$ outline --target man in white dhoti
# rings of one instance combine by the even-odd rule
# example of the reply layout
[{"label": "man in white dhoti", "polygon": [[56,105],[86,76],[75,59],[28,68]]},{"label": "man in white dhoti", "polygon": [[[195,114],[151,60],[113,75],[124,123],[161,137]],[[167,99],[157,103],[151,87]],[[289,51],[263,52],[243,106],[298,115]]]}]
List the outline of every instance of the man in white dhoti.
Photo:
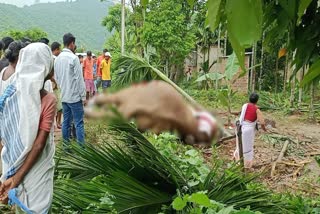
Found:
[{"label": "man in white dhoti", "polygon": [[[241,114],[239,120],[241,128],[242,134],[243,155],[245,168],[251,168],[253,163],[254,151],[254,143],[255,133],[257,122],[258,120],[263,130],[266,131],[265,126],[265,122],[262,114],[260,110],[257,105],[256,105],[259,99],[259,98],[258,94],[254,93],[252,93],[249,98],[249,103],[244,104],[242,108]],[[236,150],[234,153],[234,158],[239,161],[239,150],[238,139],[237,137],[236,146]]]}]

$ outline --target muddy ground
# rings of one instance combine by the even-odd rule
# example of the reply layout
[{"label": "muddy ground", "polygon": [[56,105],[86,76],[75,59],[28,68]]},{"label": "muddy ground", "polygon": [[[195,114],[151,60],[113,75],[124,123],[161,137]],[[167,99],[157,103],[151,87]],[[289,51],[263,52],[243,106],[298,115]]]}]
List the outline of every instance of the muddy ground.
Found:
[{"label": "muddy ground", "polygon": [[[265,113],[265,117],[275,121],[276,128],[271,128],[266,132],[260,131],[256,133],[255,147],[254,151],[255,155],[253,171],[262,173],[260,180],[273,190],[279,192],[289,192],[312,197],[320,197],[320,168],[315,159],[320,156],[320,122],[315,120],[310,121],[303,115],[296,115],[286,116],[274,113]],[[235,147],[235,140],[231,140],[218,147],[221,158],[231,161]],[[271,171],[272,165],[277,159],[286,141],[290,141],[281,161],[276,164],[273,177]]]}]

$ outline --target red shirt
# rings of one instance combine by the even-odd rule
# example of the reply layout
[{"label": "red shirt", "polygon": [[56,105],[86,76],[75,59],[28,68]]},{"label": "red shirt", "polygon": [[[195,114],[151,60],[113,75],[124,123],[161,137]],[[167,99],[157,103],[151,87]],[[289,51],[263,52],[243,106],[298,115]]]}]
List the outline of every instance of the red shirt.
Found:
[{"label": "red shirt", "polygon": [[251,121],[251,122],[255,122],[257,119],[257,115],[256,110],[257,112],[258,108],[255,104],[249,103],[248,103],[246,111],[244,118],[244,120]]}]

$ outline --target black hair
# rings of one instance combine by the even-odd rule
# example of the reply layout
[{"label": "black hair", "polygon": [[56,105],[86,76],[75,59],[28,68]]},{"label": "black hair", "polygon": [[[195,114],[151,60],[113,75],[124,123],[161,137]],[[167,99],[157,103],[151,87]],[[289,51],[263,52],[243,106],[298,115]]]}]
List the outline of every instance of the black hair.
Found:
[{"label": "black hair", "polygon": [[257,103],[259,99],[259,95],[257,93],[253,92],[250,96],[249,99],[250,103],[256,104]]},{"label": "black hair", "polygon": [[109,52],[108,51],[108,49],[103,49],[103,53]]},{"label": "black hair", "polygon": [[87,51],[87,56],[92,56],[92,52],[91,51]]},{"label": "black hair", "polygon": [[65,47],[66,45],[66,47],[70,45],[71,43],[75,43],[76,38],[72,35],[74,34],[68,33],[66,33],[63,37],[63,43]]},{"label": "black hair", "polygon": [[11,43],[15,40],[14,39],[10,37],[4,37],[3,39],[2,37],[2,41],[4,44],[3,50],[6,50],[10,44]]},{"label": "black hair", "polygon": [[47,45],[49,44],[49,39],[45,38],[42,38],[38,41]]},{"label": "black hair", "polygon": [[25,37],[21,39],[21,42],[29,44],[33,42],[32,41],[30,38]]},{"label": "black hair", "polygon": [[96,58],[97,58],[95,55],[91,57]]},{"label": "black hair", "polygon": [[0,40],[0,53],[2,51],[4,47],[4,43]]},{"label": "black hair", "polygon": [[51,50],[54,51],[58,49],[60,49],[61,45],[61,44],[57,42],[53,42],[51,45]]},{"label": "black hair", "polygon": [[84,58],[83,57],[82,55],[78,55],[79,60],[80,58]]},{"label": "black hair", "polygon": [[17,61],[18,59],[20,50],[26,46],[26,44],[20,41],[14,41],[13,43],[12,41],[5,52],[5,56],[11,64],[12,63],[13,63]]}]

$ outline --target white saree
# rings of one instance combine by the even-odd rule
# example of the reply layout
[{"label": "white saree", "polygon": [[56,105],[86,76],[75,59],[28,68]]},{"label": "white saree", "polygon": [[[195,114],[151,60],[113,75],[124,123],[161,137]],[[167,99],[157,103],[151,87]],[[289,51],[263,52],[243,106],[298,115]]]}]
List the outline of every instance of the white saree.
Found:
[{"label": "white saree", "polygon": [[[244,104],[242,108],[241,114],[239,119],[241,127],[242,135],[243,155],[245,166],[246,168],[250,168],[252,164],[254,155],[254,144],[255,132],[256,122],[257,121],[253,122],[244,121],[244,117],[247,109],[248,104]],[[235,160],[239,160],[239,147],[238,136],[236,139],[236,149],[234,153]]]},{"label": "white saree", "polygon": [[[41,104],[40,91],[43,87],[45,78],[49,73],[53,66],[53,60],[50,49],[47,45],[40,43],[33,43],[24,48],[20,52],[19,59],[16,68],[14,81],[5,90],[0,92],[0,136],[3,141],[3,149],[1,155],[3,167],[1,181],[3,182],[7,179],[15,175],[15,174],[23,164],[28,154],[31,150],[38,133],[39,123],[41,111]],[[35,164],[24,178],[21,184],[14,190],[16,193],[16,198],[27,208],[23,210],[28,213],[39,214],[48,213],[51,205],[53,193],[53,183],[54,163],[53,159],[55,147],[53,140],[53,132],[52,128],[45,147]],[[9,200],[13,200],[9,195]],[[18,206],[22,207],[17,203]]]}]

